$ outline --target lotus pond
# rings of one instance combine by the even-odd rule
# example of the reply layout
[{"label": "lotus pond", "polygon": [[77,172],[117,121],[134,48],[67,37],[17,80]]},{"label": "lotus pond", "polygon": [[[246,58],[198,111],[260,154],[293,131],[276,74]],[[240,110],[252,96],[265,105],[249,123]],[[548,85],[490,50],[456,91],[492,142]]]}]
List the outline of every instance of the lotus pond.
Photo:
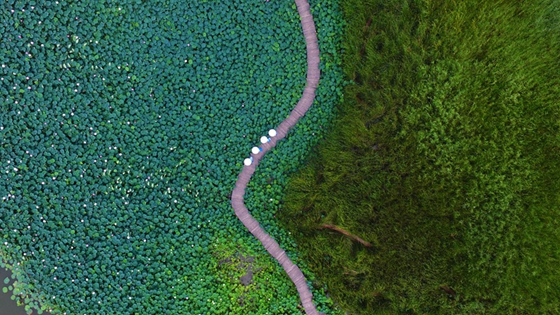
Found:
[{"label": "lotus pond", "polygon": [[[235,217],[228,198],[245,158],[261,136],[283,120],[297,102],[305,85],[306,63],[305,44],[295,3],[288,1],[91,1],[3,1],[0,12],[0,67],[0,233],[2,266],[12,271],[16,282],[11,293],[26,304],[27,310],[49,311],[53,314],[302,314],[296,289],[280,267]],[[260,224],[275,238],[309,279],[319,311],[329,314],[340,314],[322,287],[313,286],[314,278],[302,262],[290,234],[278,227],[274,215],[281,203],[287,176],[298,168],[308,151],[323,135],[335,114],[334,105],[341,100],[343,83],[340,65],[342,20],[336,1],[310,1],[316,23],[322,57],[322,75],[314,106],[293,130],[262,162],[247,191],[246,204]],[[254,256],[252,280],[246,285],[238,280],[246,271],[237,257]]]}]

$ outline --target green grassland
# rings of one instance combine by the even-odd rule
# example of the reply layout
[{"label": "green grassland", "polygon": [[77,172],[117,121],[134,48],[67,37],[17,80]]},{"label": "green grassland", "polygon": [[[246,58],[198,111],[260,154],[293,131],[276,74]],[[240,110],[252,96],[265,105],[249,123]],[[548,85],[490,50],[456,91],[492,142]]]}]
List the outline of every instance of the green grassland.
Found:
[{"label": "green grassland", "polygon": [[[292,232],[311,269],[328,288],[333,299],[351,314],[557,314],[560,310],[560,103],[560,2],[546,1],[342,0],[342,6],[347,24],[344,40],[343,72],[353,84],[346,86],[340,113],[325,141],[315,148],[304,168],[290,180],[285,204],[277,216],[285,228]],[[335,230],[320,227],[325,224],[334,225],[371,244],[367,247]]]}]

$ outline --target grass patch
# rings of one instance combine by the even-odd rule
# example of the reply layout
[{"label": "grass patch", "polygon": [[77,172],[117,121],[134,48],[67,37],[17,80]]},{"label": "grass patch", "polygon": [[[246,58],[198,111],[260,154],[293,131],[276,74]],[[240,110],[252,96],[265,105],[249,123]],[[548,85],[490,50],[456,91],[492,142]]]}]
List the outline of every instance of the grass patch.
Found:
[{"label": "grass patch", "polygon": [[[342,4],[348,24],[345,37],[344,73],[355,83],[346,87],[340,115],[327,138],[315,151],[305,168],[289,182],[287,201],[278,215],[284,226],[294,234],[311,268],[328,287],[334,300],[353,314],[391,313],[417,314],[551,314],[560,311],[560,274],[558,270],[560,233],[556,228],[560,222],[560,128],[559,87],[560,11],[554,1],[525,2],[519,1],[410,1],[344,0]],[[325,224],[335,225],[371,244],[369,249],[346,235],[318,227]]]}]

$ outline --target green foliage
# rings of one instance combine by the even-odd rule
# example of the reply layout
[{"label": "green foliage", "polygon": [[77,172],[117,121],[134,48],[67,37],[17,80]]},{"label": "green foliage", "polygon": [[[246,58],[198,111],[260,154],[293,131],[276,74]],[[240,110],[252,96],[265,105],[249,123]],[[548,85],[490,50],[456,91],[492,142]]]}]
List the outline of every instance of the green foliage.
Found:
[{"label": "green foliage", "polygon": [[[225,289],[219,291],[219,296],[230,302],[228,306],[218,312],[225,314],[254,314],[261,310],[267,310],[269,314],[299,313],[297,308],[299,301],[295,287],[289,285],[289,280],[281,268],[277,268],[272,258],[268,255],[262,253],[258,254],[240,244],[232,248],[230,241],[214,245],[213,250],[214,263],[218,284]],[[276,296],[288,296],[292,298],[280,302],[275,299]],[[247,277],[247,283],[242,283],[241,277]]]},{"label": "green foliage", "polygon": [[[263,257],[266,253],[234,215],[228,198],[244,160],[263,133],[280,123],[297,103],[305,85],[306,63],[305,44],[296,7],[290,1],[96,1],[48,1],[41,5],[12,1],[4,3],[0,15],[0,167],[0,240],[4,245],[0,251],[1,260],[14,272],[19,288],[12,293],[33,309],[49,310],[53,314],[206,314],[229,307],[229,299],[219,300],[216,294],[237,290],[232,282],[220,287],[211,252],[213,242],[228,235]],[[313,2],[313,8],[323,61],[321,83],[317,92],[317,103],[285,141],[266,157],[248,191],[247,206],[290,253],[296,249],[289,234],[277,226],[274,217],[288,174],[299,166],[309,147],[316,144],[334,115],[334,105],[342,96],[341,58],[340,54],[341,14],[335,2]],[[271,304],[291,310],[296,299],[294,290],[281,289]],[[319,289],[313,289],[320,309],[330,314],[332,304]],[[291,284],[277,267],[271,278],[277,288],[290,288]]]},{"label": "green foliage", "polygon": [[[213,268],[215,272],[219,290],[217,295],[222,299],[226,300],[230,303],[223,303],[220,309],[216,309],[211,313],[220,314],[298,314],[304,312],[300,301],[298,293],[281,266],[267,253],[260,253],[252,250],[246,245],[240,242],[236,243],[231,239],[223,239],[212,246]],[[323,290],[318,290],[322,294],[314,296],[317,304],[321,305],[324,313],[329,309],[336,309],[329,298],[325,298]],[[290,296],[290,299],[277,300],[277,296]],[[312,279],[313,275],[308,275]],[[242,276],[247,278],[242,280]]]},{"label": "green foliage", "polygon": [[[346,87],[341,113],[326,141],[322,143],[301,173],[291,179],[281,221],[295,236],[311,268],[327,286],[335,302],[357,314],[388,313],[425,314],[553,314],[560,310],[559,233],[560,177],[560,127],[559,85],[560,13],[553,1],[530,2],[432,1],[347,1],[342,4],[348,24],[345,38],[344,73],[356,83]],[[371,243],[374,248],[368,249],[338,233],[316,228],[325,223],[337,225]]]}]

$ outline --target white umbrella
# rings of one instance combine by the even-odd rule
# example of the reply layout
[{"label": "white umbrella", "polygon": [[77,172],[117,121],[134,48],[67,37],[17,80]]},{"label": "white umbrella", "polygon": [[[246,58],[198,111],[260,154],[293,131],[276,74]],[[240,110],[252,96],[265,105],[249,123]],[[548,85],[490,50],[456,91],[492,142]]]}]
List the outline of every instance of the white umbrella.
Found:
[{"label": "white umbrella", "polygon": [[277,133],[274,129],[270,129],[269,132],[269,136],[274,137],[275,137]]},{"label": "white umbrella", "polygon": [[261,143],[263,143],[263,144],[269,141],[270,139],[265,136],[262,136],[260,139]]}]

